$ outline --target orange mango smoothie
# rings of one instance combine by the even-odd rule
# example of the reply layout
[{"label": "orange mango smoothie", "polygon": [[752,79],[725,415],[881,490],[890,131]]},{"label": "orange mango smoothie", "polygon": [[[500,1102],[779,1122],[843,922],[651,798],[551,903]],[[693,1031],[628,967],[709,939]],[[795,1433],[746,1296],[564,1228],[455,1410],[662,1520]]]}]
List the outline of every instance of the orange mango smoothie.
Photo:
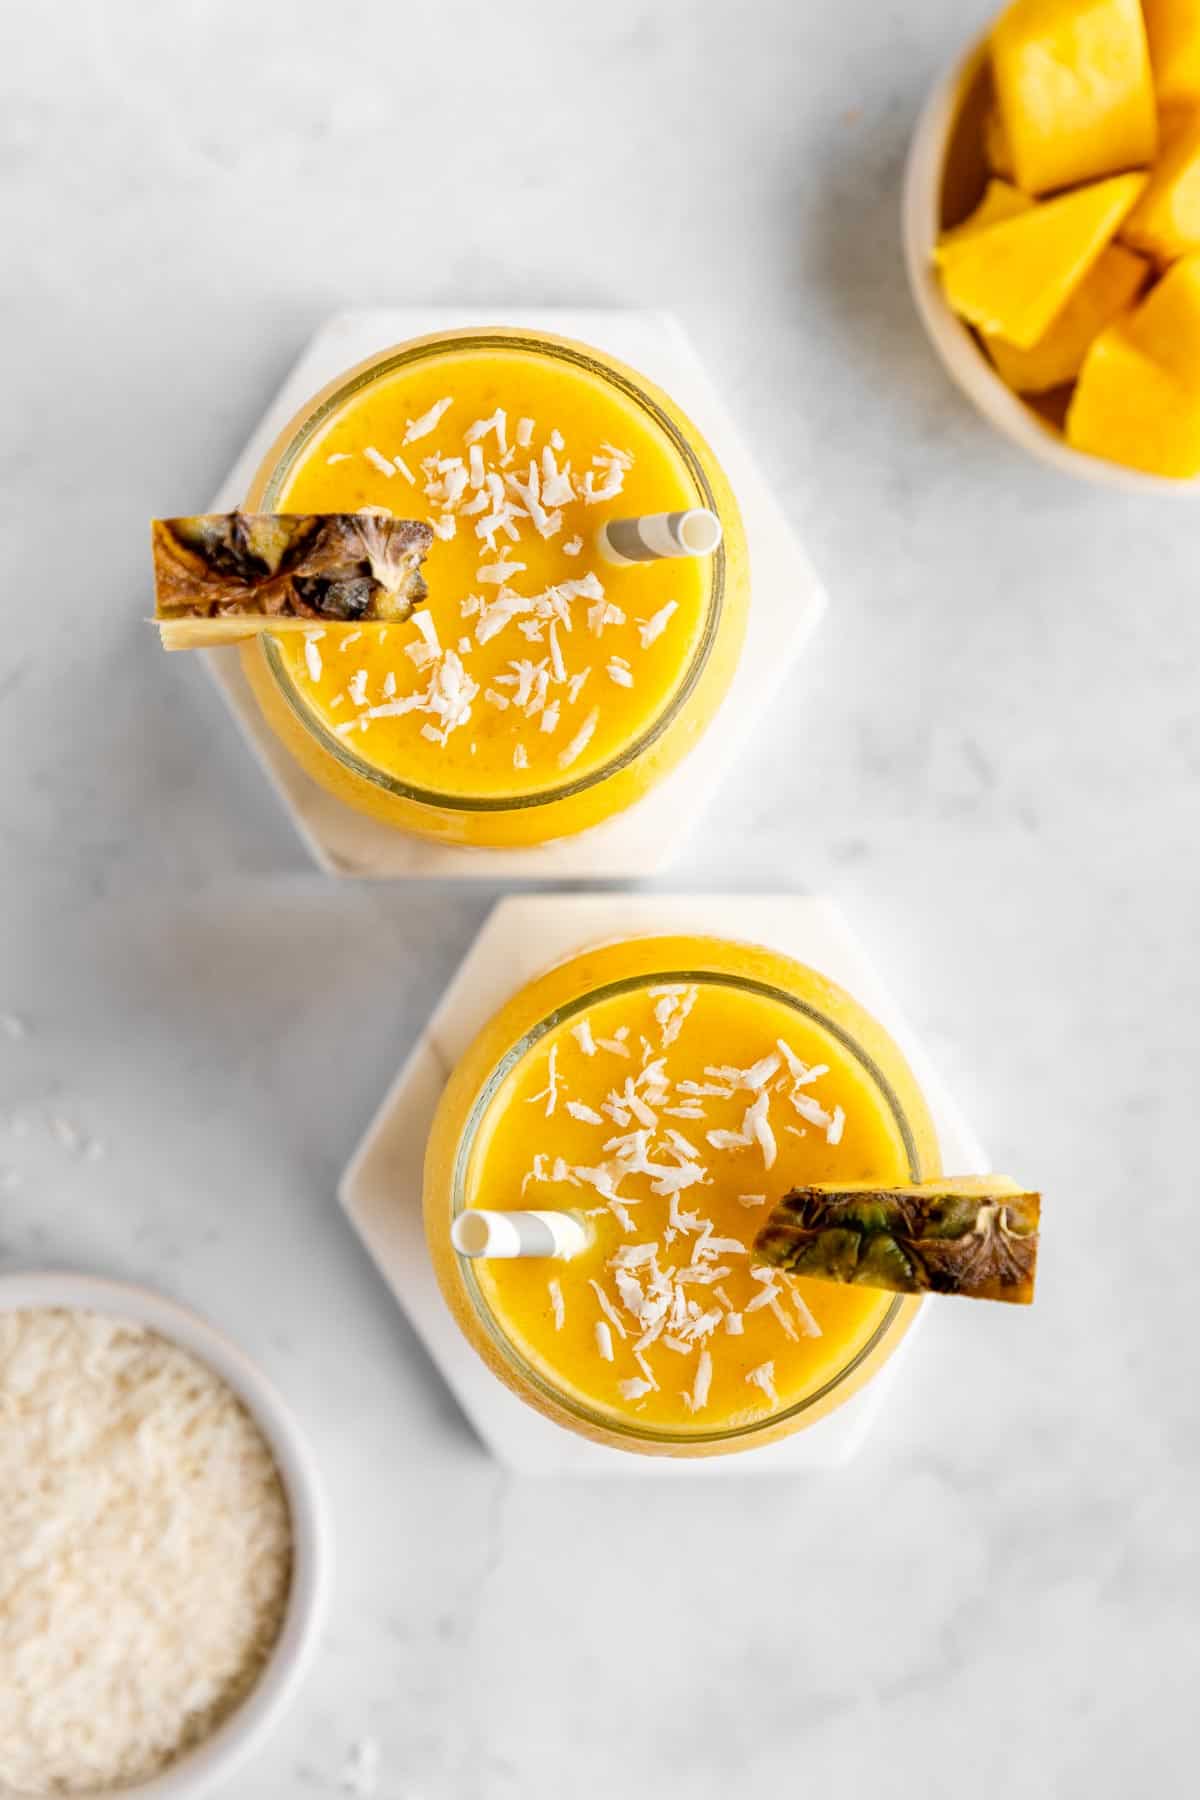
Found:
[{"label": "orange mango smoothie", "polygon": [[[242,659],[269,721],[313,775],[362,811],[409,830],[464,842],[535,843],[585,828],[634,800],[688,749],[723,696],[740,648],[746,601],[745,551],[735,502],[709,452],[667,401],[612,362],[571,346],[499,332],[461,335],[395,351],[311,406],[257,485],[253,503],[286,512],[338,512],[374,508],[430,522],[436,537],[425,566],[429,598],[404,625],[334,626],[265,638],[247,646]],[[718,512],[726,540],[715,556],[615,566],[599,557],[595,535],[605,520],[699,506]]]},{"label": "orange mango smoothie", "polygon": [[[819,975],[771,952],[704,939],[649,939],[614,945],[552,971],[485,1033],[452,1081],[434,1129],[427,1166],[427,1224],[439,1276],[461,1324],[504,1380],[559,1421],[625,1447],[697,1454],[741,1447],[804,1425],[853,1392],[899,1341],[915,1305],[885,1291],[798,1279],[754,1264],[748,1252],[771,1204],[794,1186],[869,1178],[897,1184],[937,1170],[936,1142],[924,1103],[894,1045],[850,998]],[[452,1212],[471,1206],[570,1210],[585,1223],[586,1247],[574,1257],[460,1260],[446,1247]],[[535,1011],[541,1023],[517,1033],[519,1054],[503,1042]]]}]

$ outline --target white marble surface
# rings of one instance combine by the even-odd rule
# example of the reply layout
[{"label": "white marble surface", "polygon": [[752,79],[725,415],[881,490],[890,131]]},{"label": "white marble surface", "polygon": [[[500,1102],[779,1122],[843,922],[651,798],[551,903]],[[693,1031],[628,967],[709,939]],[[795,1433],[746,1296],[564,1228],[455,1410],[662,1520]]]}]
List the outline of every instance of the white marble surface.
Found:
[{"label": "white marble surface", "polygon": [[[1196,528],[1186,506],[1116,500],[1050,476],[989,434],[938,372],[911,313],[897,251],[897,188],[906,134],[928,81],[985,9],[976,0],[830,6],[621,0],[594,11],[548,4],[265,6],[64,1],[6,10],[0,29],[3,644],[0,1003],[29,1017],[29,1038],[0,1044],[5,1113],[35,1120],[0,1156],[22,1184],[0,1194],[0,1265],[52,1261],[150,1279],[198,1304],[260,1355],[306,1418],[326,1467],[341,1538],[340,1584],[324,1654],[301,1708],[231,1791],[241,1800],[335,1796],[352,1743],[379,1740],[382,1800],[553,1800],[569,1777],[578,1800],[804,1792],[848,1800],[879,1790],[913,1800],[1190,1794],[1199,1585],[1193,1143],[1200,1049]],[[853,1469],[820,1482],[662,1489],[511,1483],[479,1451],[332,1202],[335,1175],[491,900],[485,889],[363,888],[318,879],[196,671],[159,658],[146,632],[145,518],[208,493],[313,325],[339,305],[423,300],[665,304],[679,311],[810,548],[835,602],[790,701],[777,704],[668,885],[818,888],[837,897],[1001,1162],[1045,1185],[1049,1222],[1039,1303],[1028,1318],[977,1307],[913,1346],[912,1378]],[[73,568],[51,602],[25,603],[69,503],[92,536],[94,576]],[[73,1157],[38,1121],[63,1116],[97,1135],[105,1157]]]}]

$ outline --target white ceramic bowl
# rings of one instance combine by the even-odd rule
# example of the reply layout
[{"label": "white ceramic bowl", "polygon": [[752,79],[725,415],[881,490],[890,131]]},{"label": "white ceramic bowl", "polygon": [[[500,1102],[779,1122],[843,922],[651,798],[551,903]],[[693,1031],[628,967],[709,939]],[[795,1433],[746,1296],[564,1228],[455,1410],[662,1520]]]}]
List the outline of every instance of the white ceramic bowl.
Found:
[{"label": "white ceramic bowl", "polygon": [[907,158],[902,201],[902,234],[908,279],[916,306],[932,345],[950,376],[990,423],[1036,458],[1068,474],[1108,488],[1131,493],[1166,493],[1194,498],[1200,483],[1176,480],[1132,469],[1076,450],[1003,383],[974,336],[947,304],[933,268],[932,253],[940,230],[943,186],[956,130],[970,96],[982,79],[987,51],[986,40],[976,42],[935,86],[919,118]]},{"label": "white ceramic bowl", "polygon": [[88,1310],[148,1327],[203,1361],[242,1399],[261,1430],[275,1458],[291,1512],[293,1565],[291,1585],[281,1633],[257,1683],[235,1711],[208,1737],[159,1774],[133,1786],[103,1790],[105,1800],[136,1795],[138,1800],[191,1800],[228,1775],[232,1768],[265,1738],[291,1702],[315,1649],[331,1581],[331,1537],[314,1460],[299,1427],[273,1386],[241,1350],[200,1317],[170,1299],[138,1286],[84,1275],[41,1271],[0,1275],[0,1312],[36,1307]]}]

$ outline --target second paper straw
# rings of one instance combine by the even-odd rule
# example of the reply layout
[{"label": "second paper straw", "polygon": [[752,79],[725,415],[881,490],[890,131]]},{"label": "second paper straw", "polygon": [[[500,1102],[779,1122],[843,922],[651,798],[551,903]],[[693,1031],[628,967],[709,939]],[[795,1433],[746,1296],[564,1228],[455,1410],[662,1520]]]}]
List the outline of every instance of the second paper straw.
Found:
[{"label": "second paper straw", "polygon": [[583,1225],[573,1214],[565,1211],[505,1211],[469,1208],[456,1217],[451,1228],[451,1242],[459,1253],[468,1257],[510,1258],[525,1257],[548,1258],[569,1258],[584,1248],[586,1235]]}]

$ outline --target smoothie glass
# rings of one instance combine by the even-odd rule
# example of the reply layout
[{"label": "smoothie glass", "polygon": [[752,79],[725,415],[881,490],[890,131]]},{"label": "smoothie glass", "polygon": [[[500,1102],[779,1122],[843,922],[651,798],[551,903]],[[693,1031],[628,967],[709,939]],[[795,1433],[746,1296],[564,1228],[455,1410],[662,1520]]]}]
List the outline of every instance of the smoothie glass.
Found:
[{"label": "smoothie glass", "polygon": [[[659,1233],[665,1214],[648,1223],[653,1201],[634,1203],[622,1237],[590,1190],[536,1187],[527,1194],[513,1145],[546,1148],[541,1170],[549,1174],[555,1150],[580,1145],[604,1084],[619,1086],[638,1061],[604,1060],[602,1024],[655,995],[682,995],[695,1010],[671,1057],[695,1028],[689,1072],[724,1063],[731,1044],[751,1057],[761,1015],[767,1048],[774,1030],[798,1046],[853,1122],[840,1132],[784,1125],[786,1094],[775,1105],[780,1161],[768,1175],[752,1152],[743,1153],[746,1181],[764,1192],[738,1198],[749,1213],[728,1205],[716,1228],[750,1240],[769,1203],[794,1182],[844,1177],[913,1183],[941,1172],[936,1135],[924,1098],[900,1053],[885,1032],[850,996],[816,972],[768,949],[712,938],[685,936],[626,940],[571,958],[523,988],[484,1028],[451,1076],[432,1128],[425,1161],[426,1236],[442,1292],[467,1340],[502,1382],[547,1418],[594,1441],[639,1454],[699,1457],[745,1450],[798,1432],[839,1406],[880,1370],[901,1342],[922,1302],[879,1290],[797,1282],[823,1321],[821,1337],[780,1342],[772,1404],[738,1405],[746,1364],[760,1359],[750,1335],[770,1322],[750,1302],[736,1338],[719,1331],[710,1338],[713,1406],[672,1408],[668,1396],[694,1377],[659,1341],[652,1352],[663,1393],[647,1394],[644,1382],[617,1383],[632,1346],[609,1305],[602,1315],[588,1297],[603,1269],[543,1259],[476,1263],[458,1255],[449,1240],[454,1219],[467,1207],[560,1207],[599,1217],[607,1269],[641,1236]],[[724,1287],[697,1289],[703,1303],[738,1307],[755,1290],[745,1255],[731,1257]],[[547,1046],[559,1048],[549,1078],[588,1100],[571,1119],[542,1119]],[[690,1100],[658,1124],[702,1144],[707,1124],[696,1109],[730,1102]],[[689,1188],[678,1204],[713,1213],[722,1176],[715,1186]],[[602,1046],[593,1058],[571,1061],[571,1042]],[[607,1363],[590,1357],[592,1331],[604,1334]],[[595,1119],[594,1142],[620,1128]],[[539,1301],[550,1287],[556,1321]],[[581,1083],[595,1069],[599,1085],[586,1093]],[[745,1358],[720,1386],[745,1344]],[[707,1084],[687,1081],[676,1094]],[[613,1318],[619,1344],[603,1318]]]},{"label": "smoothie glass", "polygon": [[[747,548],[735,498],[712,452],[668,396],[609,356],[569,341],[515,330],[488,329],[421,338],[377,355],[330,383],[286,428],[252,481],[245,507],[254,511],[349,510],[375,502],[402,516],[431,517],[422,459],[434,436],[409,444],[405,427],[430,394],[463,397],[446,423],[504,407],[510,437],[523,410],[539,414],[539,432],[560,419],[549,454],[599,462],[624,440],[639,447],[623,492],[599,503],[570,506],[570,549],[565,536],[513,546],[501,537],[498,557],[529,568],[528,583],[598,578],[628,640],[610,657],[611,631],[596,654],[583,696],[568,686],[537,722],[556,737],[531,736],[529,752],[499,746],[498,733],[514,719],[488,710],[513,697],[482,676],[469,727],[432,750],[413,719],[394,720],[362,737],[308,683],[302,642],[265,634],[242,648],[242,664],[268,724],[312,777],[348,804],[387,826],[452,843],[529,846],[585,830],[629,806],[676,765],[711,722],[733,677],[744,634],[750,587]],[[595,560],[593,531],[609,518],[693,507],[718,513],[724,540],[712,556],[627,568],[606,567]],[[454,543],[435,542],[426,566],[431,595],[425,612],[438,623],[445,646],[456,642],[469,677],[496,648],[470,643],[480,593],[488,603],[496,590],[475,587],[473,520],[461,520]],[[402,683],[420,646],[412,623],[386,631]],[[577,661],[593,643],[584,596],[560,643]],[[545,642],[527,643],[509,627],[503,640],[513,670],[545,656]],[[508,442],[503,480],[524,468],[529,453]],[[579,719],[588,747],[572,765],[570,737]],[[653,640],[664,594],[671,630]],[[651,667],[643,673],[640,658],[648,637]],[[321,644],[327,682],[333,651]],[[386,473],[394,448],[402,474]],[[549,748],[567,739],[566,751],[550,760]],[[561,677],[561,647],[552,651]]]}]

